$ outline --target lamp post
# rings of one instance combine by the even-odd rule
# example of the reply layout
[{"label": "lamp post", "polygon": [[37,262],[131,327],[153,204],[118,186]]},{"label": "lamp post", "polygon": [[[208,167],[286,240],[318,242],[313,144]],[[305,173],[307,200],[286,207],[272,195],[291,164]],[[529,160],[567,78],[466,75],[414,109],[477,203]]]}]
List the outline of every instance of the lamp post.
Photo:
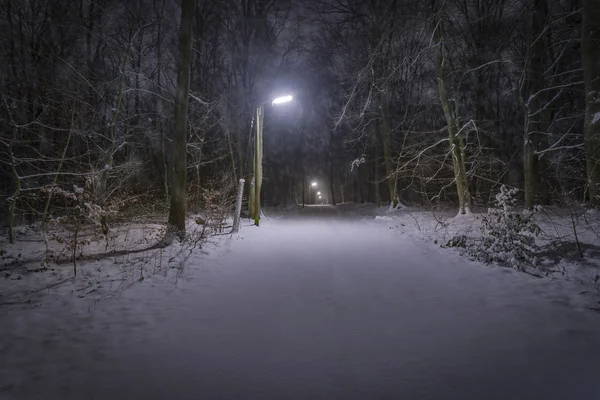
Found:
[{"label": "lamp post", "polygon": [[[263,139],[264,107],[267,102],[263,102],[257,107],[256,116],[256,129],[255,146],[254,169],[254,190],[250,193],[254,196],[253,202],[250,198],[250,205],[251,215],[254,219],[255,225],[259,227],[261,213],[260,198],[260,193],[262,185],[262,180],[263,174],[262,170],[263,150]],[[274,98],[271,102],[273,106],[289,102],[294,98],[290,95]]]},{"label": "lamp post", "polygon": [[313,188],[316,188],[318,184],[317,182],[313,182],[310,184],[309,191],[309,204],[312,204],[312,194]]}]

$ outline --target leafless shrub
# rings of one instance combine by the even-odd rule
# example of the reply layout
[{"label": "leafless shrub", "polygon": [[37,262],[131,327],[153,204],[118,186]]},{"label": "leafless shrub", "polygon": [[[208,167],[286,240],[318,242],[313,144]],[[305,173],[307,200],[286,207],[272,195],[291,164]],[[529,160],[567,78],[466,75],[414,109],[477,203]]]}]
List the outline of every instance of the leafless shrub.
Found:
[{"label": "leafless shrub", "polygon": [[436,224],[434,228],[434,232],[438,232],[439,230],[443,230],[447,228],[450,224],[446,221],[450,218],[448,216],[444,216],[443,212],[435,208],[432,210],[432,214],[436,222]]},{"label": "leafless shrub", "polygon": [[212,180],[204,187],[200,189],[200,194],[196,208],[200,210],[199,215],[196,219],[197,223],[205,227],[205,229],[210,229],[212,233],[222,233],[229,218],[232,214],[234,210],[236,197],[236,187],[232,178],[226,174],[219,179]]},{"label": "leafless shrub", "polygon": [[77,275],[77,260],[83,257],[83,251],[84,247],[99,241],[109,234],[105,231],[103,236],[98,228],[101,224],[101,220],[116,213],[116,209],[109,207],[104,208],[95,203],[89,192],[83,187],[73,186],[72,190],[65,190],[57,186],[45,187],[39,192],[43,196],[51,196],[65,203],[65,207],[59,215],[49,219],[48,223],[53,229],[50,236],[60,245],[64,246],[61,251],[56,252],[49,247],[45,222],[43,226],[43,233],[46,246],[46,254],[45,263],[58,261],[63,254],[68,254],[73,264],[74,274]]}]

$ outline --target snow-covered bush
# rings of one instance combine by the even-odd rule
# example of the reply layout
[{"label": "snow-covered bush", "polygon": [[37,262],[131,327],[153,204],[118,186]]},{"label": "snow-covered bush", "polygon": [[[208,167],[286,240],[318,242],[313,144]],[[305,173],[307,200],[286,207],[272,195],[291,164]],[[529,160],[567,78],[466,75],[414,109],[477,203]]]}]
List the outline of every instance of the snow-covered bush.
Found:
[{"label": "snow-covered bush", "polygon": [[117,214],[117,208],[116,204],[107,204],[103,207],[97,204],[89,191],[87,183],[84,187],[73,185],[71,190],[66,190],[56,185],[44,187],[40,191],[40,197],[45,204],[49,195],[53,205],[48,210],[49,215],[56,215],[48,220],[51,223],[67,223],[75,221],[95,224],[100,225],[101,218],[111,217]]},{"label": "snow-covered bush", "polygon": [[[41,192],[42,196],[52,196],[56,201],[63,202],[65,206],[62,210],[54,209],[54,213],[59,215],[48,218],[48,226],[53,227],[49,236],[64,248],[55,253],[48,245],[46,232],[43,232],[46,244],[46,254],[45,263],[56,262],[64,255],[70,258],[75,268],[77,259],[83,257],[83,250],[85,246],[89,246],[92,242],[98,242],[105,239],[108,243],[108,232],[103,230],[103,236],[97,228],[102,227],[101,220],[115,214],[117,210],[114,206],[108,206],[102,207],[95,203],[87,188],[73,185],[71,190],[65,190],[55,185],[43,188]],[[81,233],[86,230],[85,236]]]},{"label": "snow-covered bush", "polygon": [[486,215],[482,217],[482,222],[479,236],[473,237],[462,235],[454,237],[447,243],[447,247],[459,247],[470,258],[489,264],[496,263],[511,267],[517,270],[524,270],[530,267],[537,267],[537,259],[536,254],[539,250],[534,238],[540,233],[540,229],[534,221],[534,214],[540,210],[537,208],[530,212],[518,212],[514,211],[517,201],[518,189],[510,189],[503,185],[495,198],[495,207],[489,208]]}]

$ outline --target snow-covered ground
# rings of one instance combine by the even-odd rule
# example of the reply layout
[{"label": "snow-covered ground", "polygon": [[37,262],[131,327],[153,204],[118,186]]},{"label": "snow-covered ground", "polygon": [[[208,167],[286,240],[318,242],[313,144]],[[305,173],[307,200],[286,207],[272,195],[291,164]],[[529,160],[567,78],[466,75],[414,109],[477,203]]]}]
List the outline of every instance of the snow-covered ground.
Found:
[{"label": "snow-covered ground", "polygon": [[[108,259],[82,261],[79,277],[36,293],[31,302],[13,301],[0,307],[0,399],[354,399],[377,398],[432,399],[600,399],[600,314],[590,310],[595,298],[580,293],[591,289],[583,281],[565,276],[540,279],[505,268],[487,267],[466,259],[434,242],[477,223],[464,217],[438,226],[439,217],[419,212],[386,213],[369,206],[352,205],[339,207],[308,207],[303,210],[268,210],[260,228],[245,224],[238,235],[216,237],[200,250],[174,245],[159,255],[128,259],[120,255]],[[162,268],[144,270],[144,277],[116,290],[100,290],[79,296],[88,271],[116,270],[107,260],[123,261],[118,270],[128,271],[128,261],[136,268],[152,258]],[[51,270],[26,274],[14,281],[12,273],[0,283],[1,294],[10,293],[11,299],[26,300],[22,288],[42,286]]]},{"label": "snow-covered ground", "polygon": [[[539,247],[540,269],[534,273],[553,279],[564,279],[578,282],[583,284],[582,288],[592,296],[600,296],[600,213],[587,213],[583,210],[571,210],[548,207],[535,214],[534,221],[541,229],[541,233],[535,238]],[[474,237],[481,235],[481,223],[485,210],[465,215],[457,215],[456,209],[451,208],[432,210],[423,210],[418,208],[404,207],[391,211],[386,207],[376,207],[371,204],[361,204],[348,203],[334,208],[336,216],[344,218],[351,217],[367,220],[373,219],[400,236],[448,247],[446,243],[459,234]],[[277,210],[273,213],[279,216],[286,215]],[[597,303],[593,303],[592,307],[599,307]]]}]

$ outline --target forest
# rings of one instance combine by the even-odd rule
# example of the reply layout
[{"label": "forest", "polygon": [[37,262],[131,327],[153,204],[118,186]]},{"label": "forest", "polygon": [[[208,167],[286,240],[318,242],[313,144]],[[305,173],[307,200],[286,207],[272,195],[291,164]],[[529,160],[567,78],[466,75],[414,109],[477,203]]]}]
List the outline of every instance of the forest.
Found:
[{"label": "forest", "polygon": [[[467,214],[474,207],[488,207],[502,184],[519,190],[520,203],[529,211],[537,205],[600,205],[598,190],[600,138],[600,8],[597,0],[377,0],[204,0],[192,1],[158,0],[2,0],[0,7],[0,56],[5,67],[0,72],[0,192],[4,223],[13,242],[12,227],[36,220],[43,227],[50,221],[73,218],[97,221],[105,232],[110,229],[110,221],[150,210],[165,217],[178,208],[179,229],[184,213],[215,207],[231,213],[239,178],[246,179],[245,206],[251,215],[253,199],[257,105],[267,103],[264,119],[262,198],[265,207],[310,202],[310,181],[319,180],[327,203],[366,202],[391,205],[452,206]],[[291,92],[294,102],[273,108],[268,100]]]},{"label": "forest", "polygon": [[600,317],[600,0],[0,0],[0,225],[0,400],[147,399],[444,399],[453,400],[560,399],[599,400]]}]

